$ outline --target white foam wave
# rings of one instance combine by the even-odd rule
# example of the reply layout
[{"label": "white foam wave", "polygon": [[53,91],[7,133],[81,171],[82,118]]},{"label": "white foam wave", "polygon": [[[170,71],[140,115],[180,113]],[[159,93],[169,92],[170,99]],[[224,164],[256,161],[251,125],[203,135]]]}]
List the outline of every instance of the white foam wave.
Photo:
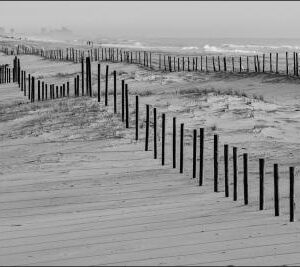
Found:
[{"label": "white foam wave", "polygon": [[182,47],[181,50],[196,50],[200,49],[197,47],[192,46],[188,47]]},{"label": "white foam wave", "polygon": [[207,52],[224,53],[231,53],[248,54],[255,54],[259,53],[259,51],[253,50],[235,49],[221,47],[213,46],[207,44],[202,48]]},{"label": "white foam wave", "polygon": [[300,48],[300,46],[284,45],[276,45],[278,46],[270,45],[263,45],[249,44],[245,45],[229,44],[224,44],[224,47],[235,48],[243,48],[250,49],[248,48],[261,49],[284,49],[295,50],[299,50]]}]

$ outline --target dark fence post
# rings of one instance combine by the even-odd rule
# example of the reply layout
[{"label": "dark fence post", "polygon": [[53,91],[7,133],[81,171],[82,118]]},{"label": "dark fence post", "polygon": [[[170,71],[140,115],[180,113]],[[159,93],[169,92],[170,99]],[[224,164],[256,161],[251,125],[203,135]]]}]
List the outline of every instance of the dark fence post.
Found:
[{"label": "dark fence post", "polygon": [[36,78],[32,77],[31,86],[32,90],[31,95],[31,102],[34,102],[35,100],[35,79]]},{"label": "dark fence post", "polygon": [[214,136],[214,192],[218,192],[218,136],[216,133]]},{"label": "dark fence post", "polygon": [[129,106],[128,91],[128,84],[125,84],[125,92],[126,108],[126,128],[129,128]]},{"label": "dark fence post", "polygon": [[136,121],[136,127],[135,140],[138,140],[138,135],[139,119],[139,97],[140,96],[136,95],[136,118],[135,123]]},{"label": "dark fence post", "polygon": [[248,205],[248,155],[249,154],[245,153],[243,155],[243,159],[244,175],[244,180],[243,178],[244,186],[244,204],[247,205]]},{"label": "dark fence post", "polygon": [[229,192],[228,175],[228,144],[225,144],[224,147],[224,166],[225,182],[225,197],[229,197]]},{"label": "dark fence post", "polygon": [[82,78],[81,76],[82,80],[81,82],[82,88],[82,97],[84,94],[84,59],[82,56],[81,63],[81,74]]},{"label": "dark fence post", "polygon": [[199,149],[200,153],[199,172],[199,186],[202,186],[203,182],[204,164],[203,166],[204,156],[204,128],[200,128],[200,145]]},{"label": "dark fence post", "polygon": [[286,52],[286,75],[288,76],[289,71],[288,60],[288,52]]},{"label": "dark fence post", "polygon": [[155,107],[153,110],[154,124],[153,122],[154,126],[154,132],[153,130],[154,138],[154,159],[157,159],[157,111]]},{"label": "dark fence post", "polygon": [[196,178],[196,166],[197,156],[196,152],[197,140],[197,131],[195,128],[193,131],[193,178]]},{"label": "dark fence post", "polygon": [[97,74],[98,78],[97,80],[98,84],[97,82],[98,88],[98,102],[100,102],[101,98],[100,86],[101,72],[101,67],[99,62],[98,65],[98,70]]},{"label": "dark fence post", "polygon": [[124,103],[125,97],[125,80],[122,80],[122,122],[124,122],[125,118],[125,107],[124,105],[125,101]]},{"label": "dark fence post", "polygon": [[146,104],[146,124],[145,131],[146,129],[145,136],[145,151],[148,151],[149,134],[149,106],[150,105]]},{"label": "dark fence post", "polygon": [[176,168],[176,117],[173,117],[173,168]]},{"label": "dark fence post", "polygon": [[259,209],[262,210],[263,210],[264,206],[264,175],[265,171],[264,170],[265,160],[262,158],[260,158],[259,161],[259,179],[260,183],[259,192]]},{"label": "dark fence post", "polygon": [[237,147],[233,147],[233,200],[236,201],[237,199],[237,175],[238,171],[237,166]]},{"label": "dark fence post", "polygon": [[117,98],[116,83],[116,72],[115,69],[113,73],[114,77],[114,112],[116,115],[117,111]]},{"label": "dark fence post", "polygon": [[109,105],[108,104],[108,73],[109,67],[110,66],[106,65],[106,73],[105,88],[105,106]]},{"label": "dark fence post", "polygon": [[274,164],[274,202],[275,216],[279,216],[279,186],[278,188],[279,184],[279,180],[278,169],[278,164]]},{"label": "dark fence post", "polygon": [[183,173],[183,164],[184,150],[183,152],[184,148],[184,125],[182,122],[180,126],[181,127],[180,130],[180,173]]},{"label": "dark fence post", "polygon": [[162,165],[165,165],[165,115],[163,112],[162,117],[162,156],[161,161]]},{"label": "dark fence post", "polygon": [[41,98],[40,89],[40,80],[38,80],[38,100],[39,102]]},{"label": "dark fence post", "polygon": [[290,179],[290,222],[293,222],[294,220],[294,210],[295,206],[294,197],[294,167],[290,167],[289,169]]},{"label": "dark fence post", "polygon": [[44,101],[45,88],[44,81],[42,81],[42,101]]}]

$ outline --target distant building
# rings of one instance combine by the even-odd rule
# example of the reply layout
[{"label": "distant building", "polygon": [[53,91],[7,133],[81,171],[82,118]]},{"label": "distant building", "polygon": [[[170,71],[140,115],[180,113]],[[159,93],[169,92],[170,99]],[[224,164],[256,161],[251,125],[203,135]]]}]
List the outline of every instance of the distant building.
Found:
[{"label": "distant building", "polygon": [[5,34],[5,28],[1,27],[0,28],[0,34]]}]

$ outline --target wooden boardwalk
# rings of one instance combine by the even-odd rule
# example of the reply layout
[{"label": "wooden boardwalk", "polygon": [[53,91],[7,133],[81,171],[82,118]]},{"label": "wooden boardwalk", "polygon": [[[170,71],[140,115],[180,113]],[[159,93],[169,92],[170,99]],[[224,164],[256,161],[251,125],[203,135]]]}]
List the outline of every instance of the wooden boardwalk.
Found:
[{"label": "wooden boardwalk", "polygon": [[36,139],[14,140],[1,144],[1,158],[2,166],[0,202],[0,265],[176,265],[180,264],[229,265],[261,265],[300,264],[300,226],[299,222],[289,223],[286,216],[275,218],[271,209],[261,212],[224,198],[222,193],[212,193],[211,186],[197,187],[190,178],[167,166],[163,167],[159,165],[160,161],[151,159],[153,153],[142,151],[143,146],[139,144],[118,144],[119,140],[103,140],[87,142],[56,142],[46,143]]}]

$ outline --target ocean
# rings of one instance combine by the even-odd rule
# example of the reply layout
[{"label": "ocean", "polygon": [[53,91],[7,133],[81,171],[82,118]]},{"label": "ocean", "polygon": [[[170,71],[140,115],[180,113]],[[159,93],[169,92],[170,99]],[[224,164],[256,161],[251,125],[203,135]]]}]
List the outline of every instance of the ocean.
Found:
[{"label": "ocean", "polygon": [[94,45],[101,45],[107,47],[111,47],[128,48],[138,50],[151,50],[159,52],[166,52],[187,55],[219,54],[222,55],[251,55],[267,53],[281,53],[299,51],[300,49],[300,39],[269,39],[237,38],[222,38],[218,39],[200,38],[150,38],[128,39],[123,39],[119,38],[115,39],[111,38],[94,39]]}]

